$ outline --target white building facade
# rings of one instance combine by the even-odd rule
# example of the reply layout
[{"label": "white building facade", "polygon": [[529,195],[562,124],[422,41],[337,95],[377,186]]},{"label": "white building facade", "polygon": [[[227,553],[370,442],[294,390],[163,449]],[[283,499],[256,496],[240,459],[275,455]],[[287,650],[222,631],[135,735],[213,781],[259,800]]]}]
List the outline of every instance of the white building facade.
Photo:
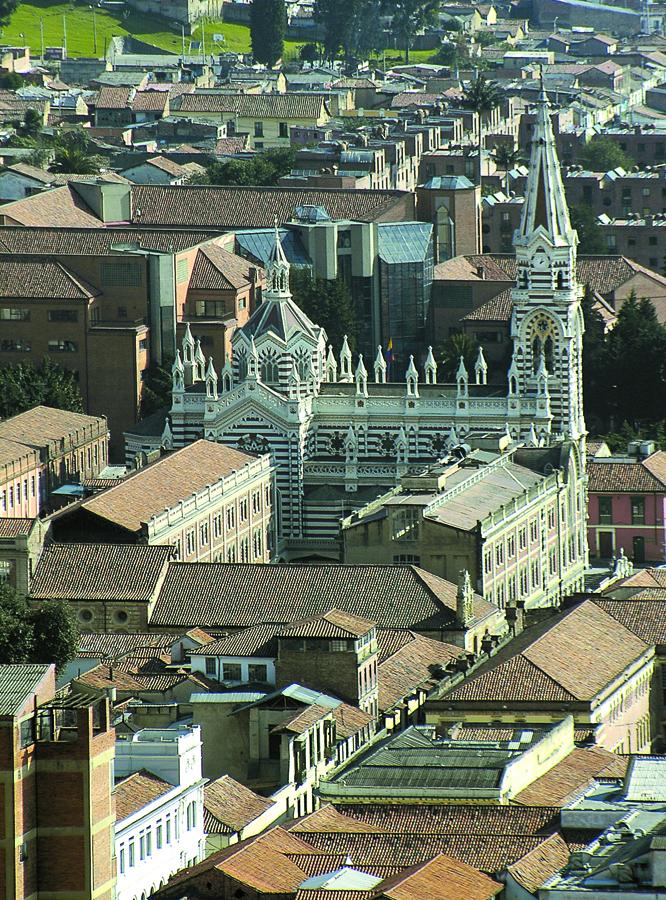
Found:
[{"label": "white building facade", "polygon": [[119,736],[116,743],[116,778],[139,772],[151,773],[173,786],[152,800],[116,822],[115,843],[117,878],[116,900],[146,900],[175,873],[202,860],[205,856],[205,836],[203,822],[204,782],[202,777],[200,728],[188,726],[165,729],[143,729],[135,734]]},{"label": "white building facade", "polygon": [[311,322],[290,298],[289,267],[276,234],[263,303],[233,337],[233,364],[227,359],[219,379],[210,361],[204,374],[187,344],[174,364],[171,422],[174,444],[179,447],[201,436],[256,453],[271,452],[276,468],[279,553],[282,559],[312,555],[339,558],[339,520],[397,484],[403,475],[417,472],[476,435],[509,436],[512,442],[537,447],[567,446],[566,488],[568,514],[579,519],[574,551],[579,573],[567,588],[582,588],[580,558],[587,559],[584,523],[585,498],[585,428],[582,406],[582,346],[583,322],[576,273],[576,232],[571,228],[545,93],[542,89],[537,106],[537,119],[532,146],[528,191],[521,224],[514,239],[519,272],[513,294],[513,355],[505,386],[487,384],[487,365],[481,350],[471,373],[461,359],[454,385],[440,383],[432,350],[419,371],[412,357],[403,381],[388,381],[389,365],[380,347],[373,362],[353,358],[346,339],[338,356],[327,344],[324,330]]}]

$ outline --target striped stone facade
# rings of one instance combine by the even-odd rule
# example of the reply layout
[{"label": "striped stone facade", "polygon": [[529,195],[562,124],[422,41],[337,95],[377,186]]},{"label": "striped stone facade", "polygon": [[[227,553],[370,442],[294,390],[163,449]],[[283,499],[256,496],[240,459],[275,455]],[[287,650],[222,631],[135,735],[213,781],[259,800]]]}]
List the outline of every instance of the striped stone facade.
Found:
[{"label": "striped stone facade", "polygon": [[220,385],[210,360],[205,374],[203,355],[190,339],[175,363],[171,430],[176,447],[201,436],[254,452],[272,452],[277,470],[278,529],[285,558],[312,555],[335,558],[339,555],[339,520],[397,484],[403,475],[416,472],[478,436],[510,437],[511,442],[546,447],[567,442],[572,448],[568,470],[564,474],[570,512],[580,520],[581,544],[584,548],[585,466],[581,365],[583,324],[575,268],[577,238],[569,222],[544,92],[539,101],[524,219],[515,237],[518,270],[512,326],[514,353],[505,386],[486,384],[487,367],[481,350],[472,374],[461,361],[454,384],[438,382],[436,361],[430,352],[421,373],[412,359],[403,381],[387,381],[387,364],[380,347],[369,377],[363,357],[354,361],[346,341],[337,356],[327,348],[325,331],[311,322],[293,302],[289,290],[289,268],[277,234],[263,303],[233,338],[234,363],[225,362]]}]

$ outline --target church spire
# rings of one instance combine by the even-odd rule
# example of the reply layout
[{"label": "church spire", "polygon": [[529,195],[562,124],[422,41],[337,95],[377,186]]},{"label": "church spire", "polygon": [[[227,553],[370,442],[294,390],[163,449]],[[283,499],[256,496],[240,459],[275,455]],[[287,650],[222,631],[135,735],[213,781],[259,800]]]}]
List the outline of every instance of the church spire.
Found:
[{"label": "church spire", "polygon": [[529,241],[539,227],[543,228],[553,245],[572,245],[577,241],[576,234],[571,225],[550,116],[550,106],[541,75],[540,91],[536,106],[536,120],[533,133],[525,200],[519,229],[516,234],[516,244]]},{"label": "church spire", "polygon": [[266,287],[264,294],[264,299],[286,299],[291,298],[289,286],[289,275],[290,265],[285,255],[280,236],[277,217],[275,220],[275,230],[274,243],[268,258]]}]

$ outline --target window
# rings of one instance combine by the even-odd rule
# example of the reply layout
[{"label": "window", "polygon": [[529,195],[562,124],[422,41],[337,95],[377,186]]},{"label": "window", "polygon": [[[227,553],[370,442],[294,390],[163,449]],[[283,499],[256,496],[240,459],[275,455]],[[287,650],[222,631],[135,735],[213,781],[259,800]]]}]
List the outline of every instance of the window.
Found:
[{"label": "window", "polygon": [[196,803],[197,802],[193,801],[188,804],[186,813],[187,821],[187,831],[191,830],[196,827],[197,821],[197,816]]},{"label": "window", "polygon": [[507,554],[509,558],[513,558],[515,555],[515,538],[512,534],[507,540]]},{"label": "window", "polygon": [[216,659],[213,657],[205,657],[205,669],[206,675],[211,676],[216,676]]},{"label": "window", "polygon": [[144,860],[146,856],[146,842],[145,835],[141,833],[139,840],[139,848],[140,848],[139,852],[140,860]]},{"label": "window", "polygon": [[612,497],[598,497],[599,511],[599,524],[611,524],[613,519],[612,510]]},{"label": "window", "polygon": [[48,347],[49,352],[77,352],[78,346],[76,342],[69,340],[49,340]]},{"label": "window", "polygon": [[288,123],[284,122],[279,122],[279,138],[289,138],[289,134]]},{"label": "window", "polygon": [[252,510],[253,514],[258,514],[261,510],[261,495],[260,491],[255,491],[252,495]]},{"label": "window", "polygon": [[186,552],[188,555],[193,553],[196,546],[195,529],[190,529],[186,534]]},{"label": "window", "polygon": [[499,566],[503,563],[504,559],[504,546],[499,542],[496,546],[496,562]]},{"label": "window", "polygon": [[519,549],[524,550],[527,545],[527,531],[526,526],[520,529],[518,537],[519,537]]},{"label": "window", "polygon": [[556,550],[551,550],[549,556],[549,566],[550,574],[552,575],[556,574],[557,565]]},{"label": "window", "polygon": [[31,717],[21,722],[19,732],[20,730],[20,747],[24,749],[35,742],[35,717],[31,715]]},{"label": "window", "polygon": [[165,827],[166,843],[167,845],[171,843],[171,819],[167,816],[165,820]]},{"label": "window", "polygon": [[393,540],[406,541],[417,541],[419,534],[419,527],[421,512],[419,508],[405,508],[397,511],[393,517]]},{"label": "window", "polygon": [[227,563],[236,563],[236,549],[235,545],[232,545],[227,548]]},{"label": "window", "polygon": [[163,846],[163,826],[161,821],[158,821],[156,827],[156,848],[160,850]]},{"label": "window", "polygon": [[393,556],[393,564],[408,564],[420,566],[421,564],[421,559],[420,555],[412,554],[401,554]]},{"label": "window", "polygon": [[254,122],[254,138],[264,138],[264,133],[263,122]]},{"label": "window", "polygon": [[8,307],[0,309],[0,320],[13,321],[30,321],[30,310],[25,308]]},{"label": "window", "polygon": [[215,538],[219,538],[222,533],[222,518],[221,513],[213,517],[213,532]]},{"label": "window", "polygon": [[119,855],[119,869],[121,875],[125,872],[126,864],[126,852],[124,847],[121,847]]},{"label": "window", "polygon": [[530,540],[533,542],[537,540],[538,534],[538,523],[537,519],[532,519],[530,523]]},{"label": "window", "polygon": [[250,664],[248,667],[248,680],[251,682],[256,682],[267,683],[267,664]]},{"label": "window", "polygon": [[484,572],[487,574],[492,571],[492,551],[486,551],[484,558]]},{"label": "window", "polygon": [[645,524],[645,501],[644,497],[631,497],[631,522],[635,525],[640,525]]},{"label": "window", "polygon": [[548,526],[551,530],[555,525],[555,508],[551,506],[548,511]]},{"label": "window", "polygon": [[0,352],[31,352],[31,343],[32,342],[20,339],[4,339],[0,341]]},{"label": "window", "polygon": [[246,498],[240,500],[239,505],[239,517],[240,521],[246,521],[248,517],[248,502]]},{"label": "window", "polygon": [[208,544],[209,534],[209,530],[207,522],[200,524],[200,543],[203,547]]},{"label": "window", "polygon": [[233,507],[228,507],[225,512],[226,512],[226,525],[227,529],[232,529],[235,524],[235,511]]},{"label": "window", "polygon": [[102,285],[106,287],[139,287],[142,283],[142,273],[140,265],[134,262],[121,261],[123,262],[114,261],[102,263],[100,271]]},{"label": "window", "polygon": [[226,681],[238,682],[242,681],[242,669],[240,663],[229,663],[225,662],[223,665],[223,680]]},{"label": "window", "polygon": [[50,310],[48,313],[48,321],[55,322],[74,322],[78,321],[78,312],[75,310]]},{"label": "window", "polygon": [[132,867],[135,865],[135,846],[134,841],[130,841],[128,848],[128,856],[129,866]]}]

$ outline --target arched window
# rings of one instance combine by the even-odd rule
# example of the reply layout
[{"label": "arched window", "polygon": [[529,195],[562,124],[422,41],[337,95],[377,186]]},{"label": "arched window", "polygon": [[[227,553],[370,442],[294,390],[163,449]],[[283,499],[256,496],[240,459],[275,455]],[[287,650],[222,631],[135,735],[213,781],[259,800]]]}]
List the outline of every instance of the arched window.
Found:
[{"label": "arched window", "polygon": [[560,290],[564,289],[565,284],[564,283],[564,275],[561,270],[557,272],[556,279],[556,290]]},{"label": "arched window", "polygon": [[552,336],[548,335],[544,342],[542,351],[544,355],[544,359],[547,371],[551,374],[554,370],[554,346]]},{"label": "arched window", "polygon": [[240,381],[244,381],[247,377],[248,367],[247,358],[244,353],[240,353],[237,358],[238,373],[238,377]]},{"label": "arched window", "polygon": [[542,352],[542,341],[537,335],[532,342],[532,366],[533,372],[536,372],[538,368]]},{"label": "arched window", "polygon": [[262,357],[261,362],[261,380],[267,384],[276,384],[279,380],[279,373],[277,360],[273,356],[267,355]]}]

